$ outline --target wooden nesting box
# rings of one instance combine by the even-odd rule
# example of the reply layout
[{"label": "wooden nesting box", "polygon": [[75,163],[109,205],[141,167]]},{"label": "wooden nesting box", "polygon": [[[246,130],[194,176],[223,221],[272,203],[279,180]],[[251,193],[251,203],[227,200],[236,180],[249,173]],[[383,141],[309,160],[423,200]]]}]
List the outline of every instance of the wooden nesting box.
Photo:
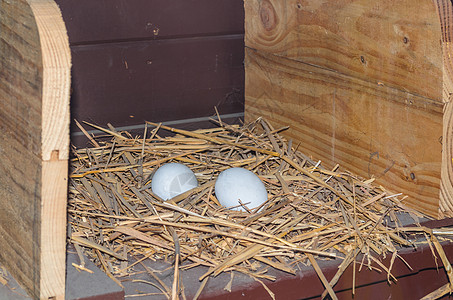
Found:
[{"label": "wooden nesting box", "polygon": [[245,0],[246,85],[245,114],[248,121],[262,115],[278,127],[290,124],[291,128],[286,134],[301,151],[321,160],[325,166],[332,167],[338,163],[345,169],[367,178],[375,177],[377,182],[391,191],[407,195],[406,204],[436,218],[453,217],[452,156],[452,76],[451,45],[452,3],[446,0],[393,1],[389,0],[372,1],[264,0]]},{"label": "wooden nesting box", "polygon": [[[452,91],[450,57],[450,30],[452,15],[451,2],[446,0],[393,1],[277,0],[245,0],[246,48],[246,98],[245,111],[248,121],[261,115],[273,122],[275,127],[292,125],[287,134],[298,148],[332,167],[338,163],[345,169],[366,177],[375,177],[378,182],[390,190],[408,195],[407,204],[435,217],[453,216],[452,183],[452,135],[450,95]],[[0,0],[0,260],[33,297],[44,299],[63,299],[65,288],[65,261],[67,170],[69,125],[70,50],[64,22],[57,5],[51,0]],[[158,56],[168,52],[175,36],[187,34],[187,26],[175,26],[162,42],[145,46],[136,42],[141,39],[159,39],[161,29],[148,22],[141,32],[132,37],[123,35],[137,32],[133,23],[123,31],[111,30],[109,38],[93,34],[98,41],[134,43],[133,47],[119,47],[111,54],[117,61],[104,57],[105,48],[98,46],[94,52],[85,51],[94,41],[85,39],[86,28],[73,38],[78,60],[96,53],[101,60],[100,72],[93,75],[90,62],[75,66],[78,76],[91,75],[91,78],[78,78],[75,97],[87,97],[82,88],[90,86],[99,74],[104,74],[103,87],[121,89],[119,83],[141,75],[154,74],[149,70],[134,73],[134,66],[156,66],[170,70],[162,81],[155,79],[154,86],[161,86],[185,60],[174,61],[171,68],[148,58],[148,50],[154,46],[159,47]],[[237,74],[242,73],[242,67],[237,66],[238,57],[226,52],[214,58],[215,68],[203,66],[198,69],[214,87],[203,86],[186,90],[195,100],[216,90],[224,93],[237,86],[237,81],[226,89],[218,82],[234,79],[215,75],[223,64],[226,69],[234,63]],[[107,114],[100,110],[107,123],[112,115],[124,115],[125,108],[111,105]],[[145,117],[162,115],[162,111],[156,110],[150,104],[140,112]],[[136,87],[142,87],[150,93],[153,89],[144,78],[135,78]],[[100,102],[104,108],[111,97],[130,95],[113,90]],[[191,48],[194,52],[211,42],[195,45],[199,38],[190,35]],[[225,101],[229,113],[235,113],[238,106],[227,97]],[[103,8],[105,1],[86,0],[78,2]],[[145,20],[146,14],[140,14],[139,18],[118,18],[125,26],[136,19]],[[133,89],[137,104],[146,103],[140,90]],[[178,112],[182,118],[191,105],[188,101]],[[181,79],[194,79],[199,74],[193,70]],[[236,32],[234,50],[239,44],[242,32]],[[176,57],[184,57],[185,50],[178,49]],[[167,94],[167,90],[161,90],[153,99]],[[199,61],[191,61],[187,66],[200,66]],[[229,3],[220,0],[224,4],[218,11],[224,11]],[[216,40],[217,46],[222,50],[225,45]],[[61,6],[68,5],[69,1],[59,0]],[[91,10],[84,8],[77,12],[81,14]],[[129,8],[125,1],[116,1]],[[122,61],[126,49],[128,57]],[[182,96],[185,92],[170,95]],[[144,0],[136,3],[150,3]]]},{"label": "wooden nesting box", "polygon": [[0,253],[0,261],[34,298],[47,299],[64,299],[65,285],[67,179],[69,142],[69,99],[70,77],[70,56],[68,40],[65,27],[58,6],[51,0],[15,0],[13,1],[0,1]]}]

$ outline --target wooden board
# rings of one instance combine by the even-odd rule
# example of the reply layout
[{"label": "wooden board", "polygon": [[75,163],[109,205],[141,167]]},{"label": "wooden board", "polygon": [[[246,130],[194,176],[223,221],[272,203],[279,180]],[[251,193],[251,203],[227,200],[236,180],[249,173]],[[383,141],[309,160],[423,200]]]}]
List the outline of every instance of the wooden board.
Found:
[{"label": "wooden board", "polygon": [[443,97],[444,105],[443,128],[443,137],[442,160],[441,178],[440,201],[439,217],[453,217],[453,134],[453,105],[452,101],[453,89],[453,61],[451,55],[453,52],[452,42],[453,14],[453,9],[452,2],[447,0],[438,0],[433,2],[435,2],[439,17],[442,29],[443,74]]},{"label": "wooden board", "polygon": [[65,262],[67,179],[67,163],[69,147],[69,98],[70,76],[70,54],[66,31],[59,9],[52,0],[17,0],[13,1],[1,0],[0,6],[0,234],[2,241],[0,245],[0,261],[33,298],[48,299],[64,299],[65,283]]},{"label": "wooden board", "polygon": [[207,116],[211,116],[215,113],[214,106],[217,106],[221,114],[243,112],[243,97],[244,75],[243,62],[244,56],[243,35],[234,35],[223,37],[202,37],[195,39],[174,39],[158,41],[143,41],[72,46],[73,66],[73,91],[71,109],[72,117],[102,124],[111,123],[117,126],[144,124],[145,120],[161,121],[176,120]]},{"label": "wooden board", "polygon": [[[443,141],[444,93],[444,66],[442,56],[442,29],[436,1],[418,1],[416,6],[412,1],[340,1],[252,0],[245,2],[246,22],[246,77],[245,114],[248,121],[262,114],[272,121],[275,127],[288,125],[292,128],[286,133],[302,151],[322,161],[324,166],[333,167],[337,162],[345,169],[367,178],[373,177],[392,192],[401,192],[409,196],[404,202],[436,218],[439,214],[439,200]],[[449,213],[444,205],[443,215]],[[444,202],[452,202],[444,197]]]},{"label": "wooden board", "polygon": [[244,13],[242,0],[198,0],[184,1],[172,0],[166,1],[154,0],[56,0],[62,11],[69,34],[70,45],[85,44],[101,44],[110,42],[148,40],[176,39],[181,38],[231,35],[244,33]]},{"label": "wooden board", "polygon": [[[108,122],[119,128],[139,127],[144,124],[144,120],[185,122],[186,126],[200,126],[190,120],[214,116],[217,107],[221,115],[242,114],[244,110],[244,13],[243,0],[193,0],[189,1],[135,0],[55,0],[61,9],[68,31],[73,60],[73,76],[71,100],[71,117],[80,121],[88,121],[105,126]],[[74,137],[81,133],[73,121],[71,128]],[[79,146],[85,146],[85,140],[72,139]]]}]

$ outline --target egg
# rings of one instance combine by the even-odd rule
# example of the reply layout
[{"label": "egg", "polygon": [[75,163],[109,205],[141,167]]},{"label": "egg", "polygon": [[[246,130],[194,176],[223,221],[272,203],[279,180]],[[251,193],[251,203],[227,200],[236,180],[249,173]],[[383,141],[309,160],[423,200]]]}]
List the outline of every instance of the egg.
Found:
[{"label": "egg", "polygon": [[[231,168],[221,172],[218,177],[215,184],[215,195],[222,206],[229,207],[240,205],[239,200],[250,209],[254,209],[267,201],[268,197],[266,189],[263,183],[259,178],[259,177],[249,170],[242,168]],[[244,207],[240,206],[232,209],[245,211]]]},{"label": "egg", "polygon": [[192,170],[186,166],[182,164],[178,163],[168,163],[158,168],[158,169],[152,177],[151,188],[154,194],[155,194],[164,200],[167,200],[185,192],[198,186],[198,182],[196,177]]}]

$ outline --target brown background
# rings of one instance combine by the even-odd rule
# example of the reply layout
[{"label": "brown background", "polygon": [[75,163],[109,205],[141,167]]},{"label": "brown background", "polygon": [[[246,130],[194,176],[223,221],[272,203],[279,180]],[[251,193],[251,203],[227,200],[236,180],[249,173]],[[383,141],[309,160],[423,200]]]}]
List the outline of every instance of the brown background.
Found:
[{"label": "brown background", "polygon": [[[95,0],[55,0],[61,9],[67,27],[72,55],[72,88],[71,105],[72,119],[91,122],[101,125],[112,123],[115,127],[140,128],[146,120],[158,122],[165,121],[178,121],[180,128],[201,119],[191,120],[186,119],[209,117],[215,113],[214,106],[219,109],[220,114],[234,116],[229,120],[234,121],[244,113],[244,9],[242,0]],[[73,137],[80,135],[77,128],[72,124]],[[202,121],[194,126],[207,126]]]}]

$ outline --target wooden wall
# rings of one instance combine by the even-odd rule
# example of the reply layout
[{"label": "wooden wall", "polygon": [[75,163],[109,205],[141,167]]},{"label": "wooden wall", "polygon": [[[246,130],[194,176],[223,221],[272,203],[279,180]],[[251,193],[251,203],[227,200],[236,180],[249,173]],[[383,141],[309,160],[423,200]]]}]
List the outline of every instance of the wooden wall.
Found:
[{"label": "wooden wall", "polygon": [[[104,0],[57,0],[67,27],[73,59],[72,73],[73,77],[71,105],[72,118],[104,125],[109,122],[116,126],[126,126],[143,125],[144,120],[153,121],[170,121],[212,116],[216,105],[221,114],[239,116],[243,115],[244,79],[243,57],[244,11],[242,0]],[[73,126],[73,134],[79,130]]]},{"label": "wooden wall", "polygon": [[[449,42],[446,35],[451,25],[451,1],[409,1],[381,0],[377,1],[251,0],[245,2],[246,20],[246,80],[245,113],[249,120],[261,115],[269,119],[277,127],[290,124],[291,128],[286,134],[300,149],[330,168],[339,163],[344,169],[367,178],[373,177],[391,192],[401,192],[408,197],[405,203],[437,218],[441,206],[440,216],[451,215],[451,211],[446,204],[452,201],[446,197],[439,203],[442,151],[452,153],[446,142],[452,138],[443,136],[444,103],[451,101],[445,88],[448,83],[444,75],[449,69],[444,64],[442,47]],[[451,174],[451,155],[443,159]]]}]

